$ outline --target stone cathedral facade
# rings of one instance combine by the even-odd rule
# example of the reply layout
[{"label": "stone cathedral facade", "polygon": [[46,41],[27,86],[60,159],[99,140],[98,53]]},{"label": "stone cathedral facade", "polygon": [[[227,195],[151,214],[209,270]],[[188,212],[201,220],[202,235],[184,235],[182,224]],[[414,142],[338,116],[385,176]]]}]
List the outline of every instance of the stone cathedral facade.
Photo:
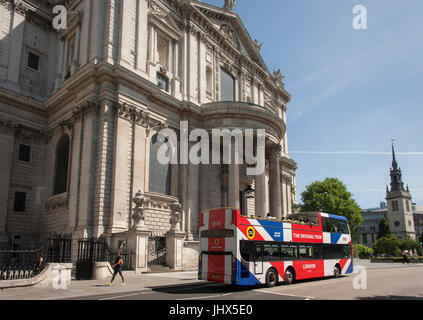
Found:
[{"label": "stone cathedral facade", "polygon": [[[148,264],[163,264],[167,252],[165,238],[174,227],[173,210],[177,207],[178,235],[183,240],[178,250],[180,266],[197,265],[199,211],[222,206],[240,208],[244,214],[282,218],[291,213],[295,204],[295,177],[296,163],[289,157],[286,121],[287,104],[291,98],[285,88],[280,71],[269,72],[260,54],[261,45],[250,37],[238,15],[234,11],[234,1],[227,1],[219,7],[192,0],[0,0],[0,242],[28,243],[41,241],[51,232],[71,233],[74,240],[72,247],[76,252],[77,238],[106,236],[112,248],[122,245],[131,246],[130,234],[141,216],[146,239],[142,244],[147,250]],[[178,132],[181,121],[188,121],[190,130],[197,128],[209,130],[216,128],[266,129],[266,172],[259,176],[247,176],[244,165],[160,165],[155,156],[160,145],[156,135],[162,128],[173,128]],[[67,9],[67,29],[57,30],[52,27],[54,5],[64,5]],[[255,189],[255,199],[246,199],[243,192],[249,185]],[[135,207],[134,195],[142,198]],[[139,252],[139,245],[129,248]]]}]

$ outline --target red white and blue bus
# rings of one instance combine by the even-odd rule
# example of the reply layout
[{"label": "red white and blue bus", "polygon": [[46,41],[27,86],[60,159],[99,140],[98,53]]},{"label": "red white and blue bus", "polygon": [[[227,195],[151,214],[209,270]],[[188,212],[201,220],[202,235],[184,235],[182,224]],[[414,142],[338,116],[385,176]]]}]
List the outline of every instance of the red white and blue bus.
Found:
[{"label": "red white and blue bus", "polygon": [[352,248],[351,237],[347,220],[345,217],[320,212],[310,213],[295,213],[285,220],[277,220],[273,218],[263,218],[242,216],[238,210],[226,208],[203,211],[200,216],[200,239],[199,280],[235,285],[259,285],[263,284],[272,287],[281,282],[290,284],[297,280],[326,277],[331,276],[337,277],[342,274],[353,273]]}]

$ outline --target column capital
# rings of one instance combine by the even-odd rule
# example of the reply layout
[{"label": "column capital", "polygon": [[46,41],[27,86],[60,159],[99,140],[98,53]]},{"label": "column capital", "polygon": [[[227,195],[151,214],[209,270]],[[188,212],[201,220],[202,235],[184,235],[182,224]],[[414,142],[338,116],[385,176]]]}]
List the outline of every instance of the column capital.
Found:
[{"label": "column capital", "polygon": [[279,144],[272,144],[266,148],[266,152],[269,157],[269,161],[270,160],[277,158],[279,161],[280,157],[280,154],[282,150],[282,146]]}]

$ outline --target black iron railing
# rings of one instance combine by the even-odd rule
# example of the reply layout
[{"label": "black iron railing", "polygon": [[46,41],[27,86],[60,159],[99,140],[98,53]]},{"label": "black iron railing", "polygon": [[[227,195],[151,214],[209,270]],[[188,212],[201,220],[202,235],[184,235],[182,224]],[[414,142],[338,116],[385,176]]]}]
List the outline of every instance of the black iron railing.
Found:
[{"label": "black iron railing", "polygon": [[17,249],[11,245],[3,244],[0,248],[0,280],[9,280],[24,279],[34,277],[42,271],[47,263],[62,263],[71,262],[71,246],[72,240],[71,235],[54,234],[49,236],[44,244],[34,248],[37,244],[25,245],[20,244],[19,246],[26,249]]},{"label": "black iron railing", "polygon": [[[84,238],[78,240],[78,262],[82,263],[101,262],[109,262],[113,264],[118,250],[113,250],[109,248],[106,238]],[[123,271],[131,270],[131,261],[133,253],[131,251],[124,249],[119,250],[124,263],[122,267]]]}]

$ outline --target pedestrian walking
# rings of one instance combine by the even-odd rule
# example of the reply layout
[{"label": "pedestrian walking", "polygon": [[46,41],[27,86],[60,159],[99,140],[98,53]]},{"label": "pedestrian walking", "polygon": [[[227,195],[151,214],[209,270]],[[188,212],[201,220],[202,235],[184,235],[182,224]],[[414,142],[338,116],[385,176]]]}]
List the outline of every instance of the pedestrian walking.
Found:
[{"label": "pedestrian walking", "polygon": [[110,282],[107,283],[107,285],[111,286],[118,272],[122,280],[121,286],[125,285],[125,280],[122,272],[123,262],[124,264],[123,259],[121,256],[120,252],[118,251],[115,258],[114,263],[112,266],[112,267],[114,270],[114,274]]},{"label": "pedestrian walking", "polygon": [[418,264],[419,254],[418,256],[417,250],[414,250],[413,256],[413,260],[414,264]]},{"label": "pedestrian walking", "polygon": [[408,253],[408,250],[404,250],[402,253],[403,260],[403,264],[405,264],[406,261],[408,265],[409,264],[408,255],[409,251]]},{"label": "pedestrian walking", "polygon": [[35,272],[36,275],[40,270],[43,262],[44,261],[41,253],[38,254],[38,255],[36,264],[34,272]]}]

